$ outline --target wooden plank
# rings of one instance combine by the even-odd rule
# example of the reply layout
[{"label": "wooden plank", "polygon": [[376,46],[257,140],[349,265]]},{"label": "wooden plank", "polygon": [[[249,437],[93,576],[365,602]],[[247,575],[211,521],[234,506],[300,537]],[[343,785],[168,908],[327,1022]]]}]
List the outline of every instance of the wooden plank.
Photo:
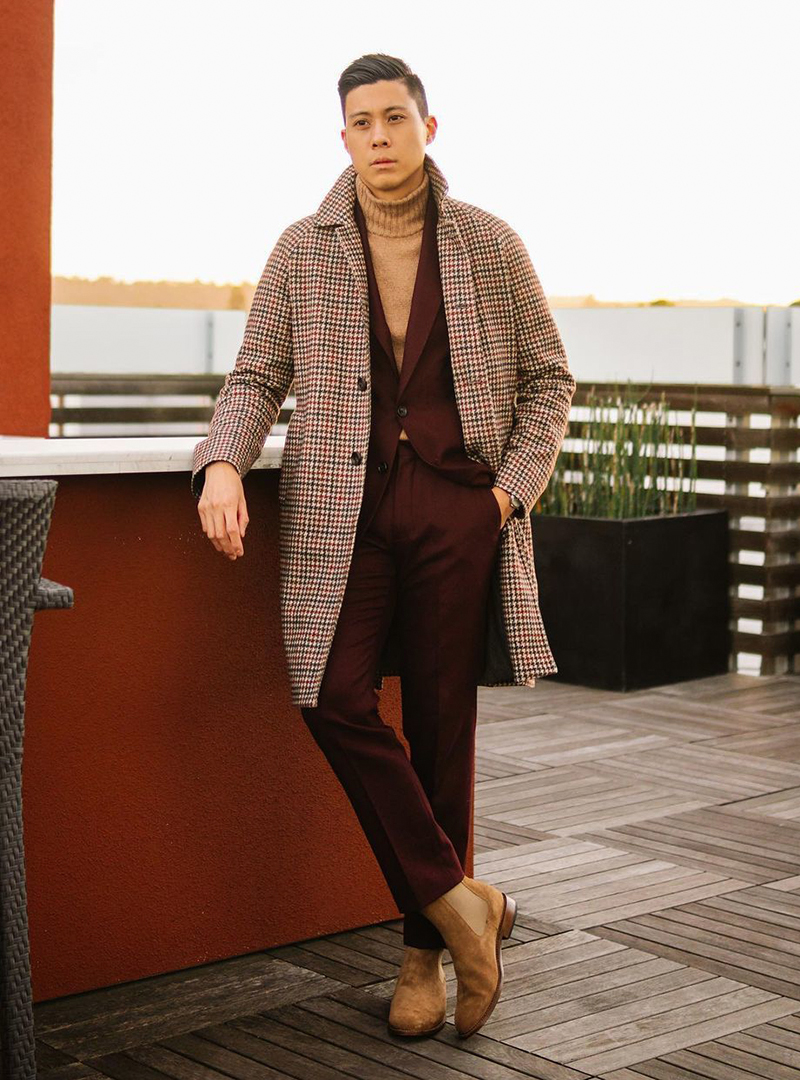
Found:
[{"label": "wooden plank", "polygon": [[73,1058],[37,1039],[35,1045],[35,1064],[37,1077],[45,1077],[49,1080],[100,1080],[109,1074],[98,1071],[88,1062],[80,1061]]},{"label": "wooden plank", "polygon": [[[648,691],[633,695],[625,700],[595,705],[576,710],[582,716],[590,720],[621,725],[627,728],[645,728],[690,742],[738,734],[791,723],[796,717],[784,714],[785,703],[772,697],[765,703],[763,698],[744,697],[751,692],[749,679],[747,689],[722,693],[708,689],[702,697],[689,690],[679,691],[683,684],[677,684],[669,690]],[[759,710],[756,706],[758,700],[775,708]]]},{"label": "wooden plank", "polygon": [[[667,1054],[657,1062],[669,1068],[702,1070],[702,1075],[727,1080],[738,1080],[742,1078],[764,1077],[768,1080],[798,1080],[800,1073],[797,1062],[786,1064],[780,1060],[782,1055],[774,1051],[768,1040],[755,1040],[747,1045],[757,1054],[741,1049],[735,1044],[740,1034],[735,1033],[715,1040],[700,1043],[690,1049]],[[751,1032],[779,1029],[785,1018],[778,1018],[771,1023],[758,1025],[742,1033],[746,1038]],[[659,1076],[658,1071],[645,1071],[644,1075]],[[657,1064],[647,1062],[644,1066]]]},{"label": "wooden plank", "polygon": [[[602,1080],[640,1080],[645,1077],[657,1080],[800,1080],[800,1069],[792,1065],[787,1067],[775,1059],[766,1045],[762,1056],[754,1055],[749,1056],[726,1044],[731,1036],[724,1036],[719,1039],[702,1042],[690,1048],[670,1052],[638,1063],[629,1070],[625,1069],[602,1073]],[[778,1018],[769,1024],[763,1024],[749,1030],[777,1029],[785,1018]]]},{"label": "wooden plank", "polygon": [[752,915],[745,915],[703,902],[684,904],[679,908],[669,909],[669,916],[674,919],[691,921],[698,925],[734,936],[738,939],[772,946],[777,941],[781,946],[781,951],[800,954],[800,927],[793,929],[782,925],[779,934],[770,933],[770,927],[754,919]]},{"label": "wooden plank", "polygon": [[[520,762],[517,758],[497,752],[492,752],[481,749],[476,749],[476,773],[480,778],[480,783],[499,777],[515,776],[521,774],[527,775],[538,769],[545,770],[546,766],[541,766],[527,762]],[[482,745],[482,739],[478,738],[477,742]]]},{"label": "wooden plank", "polygon": [[[114,1078],[114,1080],[163,1080],[166,1074],[159,1070],[154,1069],[144,1062],[137,1060],[128,1054],[119,1053],[107,1055],[95,1059],[90,1063],[102,1076]],[[220,1073],[205,1071],[198,1071],[194,1080],[223,1080]],[[271,1078],[267,1072],[263,1080],[283,1080],[280,1074],[274,1072]]]},{"label": "wooden plank", "polygon": [[675,741],[668,736],[645,732],[639,733],[624,728],[590,722],[563,716],[554,724],[552,718],[547,722],[540,716],[532,719],[524,718],[490,726],[481,736],[480,745],[483,750],[496,750],[501,743],[505,754],[512,754],[520,761],[547,764],[552,766],[616,756],[624,752],[628,753],[663,747]]},{"label": "wooden plank", "polygon": [[541,830],[524,826],[512,825],[493,819],[485,818],[479,815],[473,815],[473,828],[475,851],[482,853],[491,850],[506,850],[511,846],[524,844],[532,840],[547,839],[549,834]]},{"label": "wooden plank", "polygon": [[737,815],[728,806],[703,808],[583,834],[585,839],[633,851],[648,852],[683,865],[713,868],[746,880],[761,882],[794,876],[800,868],[800,823],[789,821],[779,823],[766,817]]},{"label": "wooden plank", "polygon": [[294,1001],[302,997],[341,988],[342,983],[323,978],[320,973],[279,960],[272,952],[259,952],[166,974],[38,1003],[35,1008],[36,1034],[50,1046],[60,1049],[74,1058],[84,1060],[150,1043],[174,1034],[187,1032],[212,1022],[219,1022],[262,1008]]},{"label": "wooden plank", "polygon": [[800,897],[800,875],[794,877],[788,878],[773,882],[766,883],[765,888],[774,889],[781,891],[791,891],[797,893]]},{"label": "wooden plank", "polygon": [[730,938],[720,942],[696,940],[685,933],[683,925],[677,933],[674,924],[655,914],[593,927],[593,933],[623,944],[649,951],[685,964],[703,969],[789,998],[793,997],[800,1001],[800,981],[797,970],[785,964],[755,960],[742,949],[730,945]]},{"label": "wooden plank", "polygon": [[648,777],[667,786],[712,796],[723,795],[729,800],[743,798],[800,785],[800,765],[707,748],[700,743],[677,745],[631,754],[622,755],[595,762],[592,767],[607,774],[635,774],[641,778]]},{"label": "wooden plank", "polygon": [[568,1060],[574,1067],[597,1072],[629,1065],[648,1057],[658,1056],[709,1037],[717,1037],[759,1021],[783,1015],[796,1007],[796,1002],[778,997],[766,997],[749,986],[731,993],[673,1010],[668,1014],[618,1028],[595,1037],[589,1052],[585,1053],[585,1045],[571,1047],[569,1053],[577,1053]]},{"label": "wooden plank", "polygon": [[[646,977],[640,972],[649,965],[640,963],[619,969],[615,974],[627,976],[625,981],[618,979],[617,985],[590,994],[580,981],[573,997],[540,1009],[529,1008],[524,1012],[510,1015],[508,1010],[496,1008],[486,1027],[486,1034],[498,1039],[513,1040],[515,1045],[548,1056],[548,1047],[574,1035],[602,1029],[621,1017],[630,1018],[658,1010],[667,1000],[667,994],[703,983],[716,982],[715,975],[676,964],[671,971]],[[517,1007],[526,1002],[531,995],[512,1001]]]},{"label": "wooden plank", "polygon": [[777,819],[794,820],[800,820],[800,786],[798,786],[739,801],[727,807],[728,813],[746,815],[752,814],[758,816],[762,815]]},{"label": "wooden plank", "polygon": [[307,1075],[310,1080],[335,1080],[343,1074],[306,1061],[304,1075],[302,1058],[282,1054],[270,1047],[249,1046],[247,1056],[219,1047],[198,1033],[176,1037],[163,1046],[159,1044],[131,1049],[127,1054],[132,1060],[148,1066],[160,1075],[180,1080],[222,1080],[226,1077],[240,1077],[244,1080],[254,1075],[265,1080],[277,1080],[289,1077],[298,1078]]},{"label": "wooden plank", "polygon": [[602,825],[606,827],[703,807],[716,800],[686,794],[658,784],[599,773],[590,765],[565,765],[548,768],[543,771],[487,780],[476,785],[475,808],[482,821],[502,822],[521,828],[531,828],[562,835],[573,834]]},{"label": "wooden plank", "polygon": [[661,957],[654,957],[634,948],[623,948],[615,953],[606,954],[594,961],[594,971],[586,972],[583,962],[551,970],[544,979],[538,976],[529,981],[515,980],[496,1008],[491,1018],[493,1037],[503,1039],[509,1036],[536,1030],[541,1019],[545,1018],[544,1025],[579,1014],[583,1009],[626,1000],[627,996],[643,994],[659,977],[692,971],[698,980],[713,977],[710,973],[696,970]]},{"label": "wooden plank", "polygon": [[[515,1080],[527,1076],[548,1080],[587,1080],[585,1072],[552,1060],[522,1051],[511,1045],[486,1037],[482,1030],[465,1041],[460,1040],[451,1027],[446,1027],[434,1039],[402,1040],[402,1058],[389,1058],[394,1061],[402,1059],[403,1067],[425,1080],[448,1080],[462,1076],[490,1080]],[[389,1006],[362,989],[352,988],[307,1004],[302,1011],[312,1013],[322,1022],[326,1022],[324,1037],[350,1046],[355,1038],[359,1047],[366,1047],[359,1039],[365,1036],[374,1041],[375,1051],[383,1059],[399,1041],[388,1033],[384,1022]],[[448,1017],[452,1016],[455,1005],[455,996],[448,1000]]]},{"label": "wooden plank", "polygon": [[[792,1051],[796,1056],[793,1061],[800,1069],[800,1031],[794,1031],[783,1025],[783,1021],[792,1019],[792,1017],[786,1017],[774,1023],[759,1025],[745,1030],[742,1034],[749,1038],[760,1040],[762,1045],[761,1055],[769,1058],[771,1052],[767,1044],[777,1046]],[[727,1036],[725,1042],[730,1045],[734,1045],[735,1036]],[[795,1021],[800,1019],[797,1015],[793,1013]]]},{"label": "wooden plank", "polygon": [[795,722],[785,722],[773,728],[762,728],[757,731],[711,740],[704,744],[718,749],[735,751],[754,756],[764,756],[781,760],[796,762],[800,761],[800,726]]},{"label": "wooden plank", "polygon": [[[742,989],[742,984],[685,967],[667,976],[657,978],[651,987],[640,987],[640,992],[619,1003],[603,1001],[598,1011],[587,1011],[572,1017],[565,1016],[536,1030],[514,1038],[514,1044],[568,1061],[571,1055],[579,1055],[585,1052],[587,1040],[591,1039],[593,1053],[595,1046],[594,1038],[600,1034],[608,1036],[607,1045],[617,1045],[621,1035],[635,1032],[638,1037],[642,1026],[639,1021],[648,1020],[655,1026],[654,1018]],[[676,1018],[670,1015],[663,1023],[670,1023]]]},{"label": "wooden plank", "polygon": [[793,674],[788,675],[758,678],[747,678],[746,682],[727,693],[722,683],[718,693],[746,713],[760,713],[775,723],[779,719],[800,720],[800,676]]}]

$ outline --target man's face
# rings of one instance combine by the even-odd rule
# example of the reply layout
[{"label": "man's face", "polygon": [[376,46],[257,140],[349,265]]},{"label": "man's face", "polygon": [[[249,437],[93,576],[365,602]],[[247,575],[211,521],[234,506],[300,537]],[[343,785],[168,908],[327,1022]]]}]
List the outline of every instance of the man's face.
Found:
[{"label": "man's face", "polygon": [[[346,125],[341,132],[344,145],[350,156],[355,170],[377,198],[391,200],[403,198],[423,181],[425,147],[435,136],[437,121],[432,115],[422,120],[416,103],[401,80],[382,80],[375,83],[357,87],[348,93],[345,100]],[[381,159],[389,159],[389,164],[377,164]]]}]

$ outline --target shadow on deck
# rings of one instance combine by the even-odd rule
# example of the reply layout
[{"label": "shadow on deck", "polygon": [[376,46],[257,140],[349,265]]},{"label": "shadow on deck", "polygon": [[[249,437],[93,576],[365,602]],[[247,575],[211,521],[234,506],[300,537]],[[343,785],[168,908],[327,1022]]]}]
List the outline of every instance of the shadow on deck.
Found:
[{"label": "shadow on deck", "polygon": [[540,1077],[546,1080],[602,1080],[800,1079],[800,678],[728,675],[628,694],[598,692],[542,680],[536,688],[480,688],[475,823],[475,874],[513,894],[520,908],[513,934],[503,946],[504,992],[488,1024],[468,1040],[459,1040],[452,1025],[456,980],[446,952],[449,1023],[432,1039],[408,1040],[390,1036],[385,1022],[403,946],[399,919],[35,1006],[39,1072],[48,1080],[101,1077],[137,1080],[294,1077],[303,1080],[355,1077],[373,1080]]}]

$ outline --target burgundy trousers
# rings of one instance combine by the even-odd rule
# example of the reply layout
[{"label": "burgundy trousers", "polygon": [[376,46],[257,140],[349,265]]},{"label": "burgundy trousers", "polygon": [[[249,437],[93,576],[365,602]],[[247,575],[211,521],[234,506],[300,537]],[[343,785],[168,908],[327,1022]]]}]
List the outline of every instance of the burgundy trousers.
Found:
[{"label": "burgundy trousers", "polygon": [[[474,778],[477,690],[491,573],[501,529],[501,509],[491,487],[462,484],[420,458],[409,440],[399,440],[391,471],[378,505],[360,520],[343,601],[316,707],[301,707],[304,720],[344,788],[404,920],[403,943],[425,949],[445,946],[438,929],[418,910],[462,881],[471,824]],[[380,653],[393,617],[399,620],[401,663],[402,729],[410,749],[410,757],[390,725],[380,719],[375,678]]]}]

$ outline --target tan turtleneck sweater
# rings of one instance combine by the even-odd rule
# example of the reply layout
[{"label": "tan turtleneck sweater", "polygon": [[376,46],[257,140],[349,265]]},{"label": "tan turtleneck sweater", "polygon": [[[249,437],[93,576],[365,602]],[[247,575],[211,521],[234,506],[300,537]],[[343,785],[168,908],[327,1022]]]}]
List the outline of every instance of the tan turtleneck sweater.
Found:
[{"label": "tan turtleneck sweater", "polygon": [[[375,276],[391,338],[397,370],[401,370],[412,298],[417,274],[429,189],[429,178],[426,170],[422,181],[416,189],[401,199],[389,201],[376,198],[357,173],[355,184],[357,197],[364,215]],[[401,430],[400,438],[407,439],[405,431]]]}]

